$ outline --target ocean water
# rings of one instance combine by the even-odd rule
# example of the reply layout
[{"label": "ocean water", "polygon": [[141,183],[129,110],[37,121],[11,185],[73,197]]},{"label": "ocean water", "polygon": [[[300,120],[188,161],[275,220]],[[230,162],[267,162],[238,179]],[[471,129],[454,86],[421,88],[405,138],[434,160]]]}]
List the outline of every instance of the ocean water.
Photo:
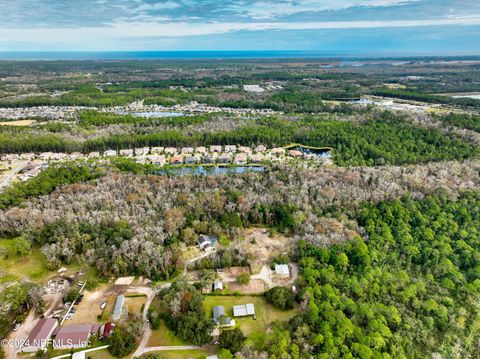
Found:
[{"label": "ocean water", "polygon": [[147,51],[139,52],[135,51],[129,52],[35,52],[0,52],[0,60],[152,60],[159,59],[157,60],[194,59],[260,59],[291,58],[331,58],[348,57],[348,54],[316,51],[282,51],[277,51]]}]

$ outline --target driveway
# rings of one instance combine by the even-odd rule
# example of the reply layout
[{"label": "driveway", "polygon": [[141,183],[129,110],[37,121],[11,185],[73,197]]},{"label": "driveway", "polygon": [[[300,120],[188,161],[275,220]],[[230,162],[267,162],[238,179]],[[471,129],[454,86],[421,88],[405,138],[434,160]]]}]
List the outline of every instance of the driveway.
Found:
[{"label": "driveway", "polygon": [[270,288],[274,286],[271,278],[272,274],[270,273],[272,272],[268,266],[264,265],[265,266],[262,266],[261,270],[258,274],[251,276],[251,279],[259,279],[263,281],[264,281],[267,286],[267,288]]},{"label": "driveway", "polygon": [[200,349],[200,347],[199,346],[195,346],[191,345],[193,346],[164,346],[150,347],[146,348],[142,351],[137,350],[132,356],[132,358],[134,358],[142,355],[146,353],[160,351],[172,351],[191,350]]},{"label": "driveway", "polygon": [[[10,340],[15,341],[15,344],[20,343],[26,339],[32,330],[39,321],[39,318],[35,314],[34,308],[32,309],[16,332],[11,332],[6,338]],[[4,348],[5,354],[6,359],[17,359],[17,351],[21,348],[14,346],[9,346]]]}]

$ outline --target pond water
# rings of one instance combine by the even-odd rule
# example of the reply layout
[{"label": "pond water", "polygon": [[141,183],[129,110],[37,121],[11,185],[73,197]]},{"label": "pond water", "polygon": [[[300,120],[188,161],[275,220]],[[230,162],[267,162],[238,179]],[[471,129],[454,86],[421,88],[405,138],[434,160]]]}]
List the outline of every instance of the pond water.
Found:
[{"label": "pond water", "polygon": [[155,111],[151,111],[149,112],[135,112],[130,114],[137,117],[150,118],[170,117],[180,117],[185,116],[185,114],[180,112],[167,112]]},{"label": "pond water", "polygon": [[329,158],[331,155],[330,150],[318,149],[312,149],[300,146],[297,146],[292,148],[292,149],[297,150],[303,153],[310,154],[323,158]]},{"label": "pond water", "polygon": [[452,96],[454,98],[464,98],[479,99],[480,101],[480,94],[466,94],[462,95],[458,95]]},{"label": "pond water", "polygon": [[240,174],[250,172],[263,172],[267,169],[263,166],[199,166],[189,167],[180,166],[176,167],[170,167],[166,169],[155,171],[156,174],[188,175],[205,175],[214,176],[226,174]]}]

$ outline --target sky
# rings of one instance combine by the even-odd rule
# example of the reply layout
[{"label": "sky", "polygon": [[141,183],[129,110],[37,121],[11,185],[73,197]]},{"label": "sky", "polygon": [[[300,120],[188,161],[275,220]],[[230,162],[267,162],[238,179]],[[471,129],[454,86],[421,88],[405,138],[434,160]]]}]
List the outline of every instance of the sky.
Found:
[{"label": "sky", "polygon": [[278,0],[274,1],[256,0],[0,0],[0,51],[168,51],[201,50],[295,50],[358,55],[480,55],[480,0]]}]

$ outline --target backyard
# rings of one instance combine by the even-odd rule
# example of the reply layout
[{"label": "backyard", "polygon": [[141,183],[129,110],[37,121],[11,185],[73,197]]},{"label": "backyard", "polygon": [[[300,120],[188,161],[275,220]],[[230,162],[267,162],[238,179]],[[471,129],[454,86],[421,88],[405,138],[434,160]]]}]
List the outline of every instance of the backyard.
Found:
[{"label": "backyard", "polygon": [[284,311],[275,308],[267,302],[263,296],[206,296],[204,302],[204,307],[207,315],[211,318],[213,307],[216,306],[221,305],[225,307],[226,315],[233,318],[233,306],[237,305],[250,303],[254,304],[256,316],[256,320],[252,317],[235,318],[236,326],[240,328],[245,335],[264,333],[271,323],[278,320],[284,321],[290,319],[297,313],[296,309]]}]

